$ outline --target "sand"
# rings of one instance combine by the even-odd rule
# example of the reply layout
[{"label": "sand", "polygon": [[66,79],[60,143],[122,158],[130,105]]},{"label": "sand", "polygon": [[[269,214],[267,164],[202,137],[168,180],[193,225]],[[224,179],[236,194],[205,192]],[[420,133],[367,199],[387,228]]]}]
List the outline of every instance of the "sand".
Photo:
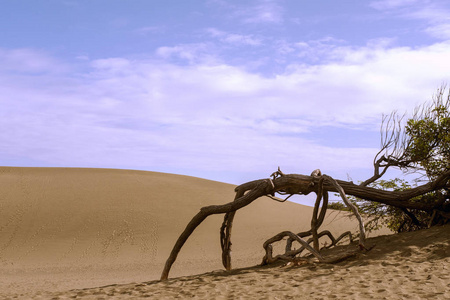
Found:
[{"label": "sand", "polygon": [[407,233],[370,239],[368,243],[377,244],[372,250],[353,259],[333,265],[321,264],[308,264],[301,266],[276,266],[247,268],[230,271],[216,271],[199,275],[176,278],[163,282],[156,281],[109,286],[42,295],[43,298],[68,299],[72,297],[91,299],[116,299],[131,298],[176,299],[192,298],[197,299],[450,299],[450,225],[412,233]]},{"label": "sand", "polygon": [[[309,229],[312,208],[289,202],[279,203],[267,198],[259,199],[237,213],[233,229],[233,272],[223,271],[220,257],[219,230],[223,216],[212,216],[199,226],[183,248],[171,271],[169,281],[157,282],[173,244],[190,219],[202,206],[231,202],[234,196],[233,185],[185,176],[141,171],[101,169],[47,168],[20,168],[0,167],[0,298],[45,299],[84,298],[88,299],[139,298],[169,299],[173,298],[228,299],[320,299],[349,297],[356,299],[422,299],[433,296],[437,299],[450,298],[450,265],[449,226],[438,227],[418,232],[379,237],[368,241],[377,245],[370,252],[334,265],[312,263],[299,266],[252,267],[260,263],[264,254],[262,243],[270,237],[284,230],[301,231]],[[348,230],[356,231],[357,224],[340,213],[330,211],[322,227],[338,234]]]}]

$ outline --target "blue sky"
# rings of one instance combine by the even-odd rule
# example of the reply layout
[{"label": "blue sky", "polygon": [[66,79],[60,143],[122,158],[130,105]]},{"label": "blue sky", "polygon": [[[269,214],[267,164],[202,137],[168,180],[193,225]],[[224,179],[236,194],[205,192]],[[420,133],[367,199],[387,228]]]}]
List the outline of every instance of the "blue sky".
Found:
[{"label": "blue sky", "polygon": [[96,167],[138,169],[191,175],[235,184],[269,176],[279,165],[285,172],[307,174],[317,168],[330,175],[343,179],[364,180],[372,174],[372,160],[379,147],[379,129],[382,115],[394,110],[411,112],[415,106],[429,100],[440,85],[450,81],[450,3],[444,0],[320,1],[281,0],[245,1],[197,0],[187,1],[163,0],[3,0],[0,16],[0,166]]}]

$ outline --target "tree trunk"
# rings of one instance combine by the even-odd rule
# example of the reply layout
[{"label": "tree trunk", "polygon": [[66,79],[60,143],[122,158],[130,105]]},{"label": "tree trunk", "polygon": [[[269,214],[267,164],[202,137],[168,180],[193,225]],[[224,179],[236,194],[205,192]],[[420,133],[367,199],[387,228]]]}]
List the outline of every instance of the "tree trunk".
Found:
[{"label": "tree trunk", "polygon": [[[434,202],[429,203],[412,201],[411,199],[429,192],[441,189],[449,185],[450,175],[450,170],[441,175],[436,180],[415,188],[403,191],[386,191],[364,186],[356,185],[351,182],[336,180],[345,192],[345,194],[371,201],[379,202],[385,204],[401,208],[413,209],[417,209],[430,212],[442,205],[442,202]],[[305,175],[293,174],[288,174],[274,180],[275,188],[276,191],[286,190],[287,193],[292,190],[292,186],[304,187],[305,195],[314,190],[314,186],[308,186],[308,183],[318,184],[319,178]],[[324,190],[335,192],[340,192],[329,180],[325,179],[324,184]]]}]

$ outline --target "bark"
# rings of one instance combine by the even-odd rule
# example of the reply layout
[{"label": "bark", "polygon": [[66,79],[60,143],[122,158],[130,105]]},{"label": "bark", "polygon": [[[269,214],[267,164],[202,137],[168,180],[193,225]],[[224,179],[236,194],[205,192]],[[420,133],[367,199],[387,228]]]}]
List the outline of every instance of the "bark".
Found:
[{"label": "bark", "polygon": [[[349,239],[349,244],[353,243],[353,239],[352,235],[350,231],[345,232],[338,237],[339,238],[334,238],[330,231],[326,230],[324,230],[318,234],[318,238],[321,238],[323,236],[328,236],[331,241],[331,244],[323,247],[320,249],[327,249],[337,245],[337,243],[343,239],[343,238],[348,237]],[[286,257],[290,257],[292,258],[302,253],[306,248],[303,246],[298,249],[292,250],[291,247],[287,248],[286,247],[285,255]],[[296,234],[301,238],[303,238],[312,234],[308,234],[302,233],[304,234]],[[314,240],[311,238],[306,241],[309,245]],[[294,239],[289,238],[288,241],[294,241]]]},{"label": "bark", "polygon": [[266,254],[263,259],[262,265],[272,263],[278,259],[282,259],[291,260],[292,258],[286,255],[279,255],[275,257],[272,257],[272,244],[283,239],[283,238],[287,236],[292,239],[300,243],[304,247],[310,251],[321,263],[324,259],[320,253],[309,245],[309,243],[305,241],[297,235],[293,233],[288,231],[284,231],[276,235],[268,240],[263,244],[263,248],[266,250]]},{"label": "bark", "polygon": [[[437,209],[442,205],[442,201],[436,202],[416,202],[410,199],[430,192],[441,189],[449,186],[450,174],[449,169],[435,180],[420,186],[404,191],[386,191],[364,186],[356,185],[351,182],[336,180],[339,185],[343,188],[345,194],[355,196],[366,200],[378,202],[401,208],[416,209],[433,212],[433,209]],[[276,191],[284,190],[296,190],[305,191],[301,194],[307,194],[314,190],[314,185],[318,184],[319,178],[305,175],[293,174],[288,174],[274,180]],[[324,184],[324,189],[333,192],[340,192],[329,180],[325,179]],[[308,183],[313,183],[313,186],[308,186]],[[289,186],[298,186],[296,189]]]},{"label": "bark", "polygon": [[324,175],[323,177],[328,181],[337,189],[346,205],[350,208],[358,220],[360,229],[360,237],[359,244],[362,249],[365,249],[365,229],[364,224],[362,218],[357,209],[347,198],[343,189],[337,182],[337,181],[330,177],[331,176]]},{"label": "bark", "polygon": [[230,270],[232,269],[231,262],[231,245],[232,247],[231,239],[231,235],[232,225],[236,211],[228,213],[225,214],[223,223],[220,232],[221,241],[222,257],[222,263],[226,270]]},{"label": "bark", "polygon": [[[307,249],[317,258],[320,263],[326,263],[331,264],[340,262],[356,255],[360,251],[351,251],[346,253],[341,256],[330,259],[324,258],[320,253],[310,246],[311,240],[305,241],[299,236],[293,233],[288,231],[284,231],[276,235],[265,242],[263,246],[266,251],[266,254],[263,259],[261,265],[265,265],[278,261],[276,260],[295,261],[295,256],[303,251],[294,250],[290,253],[281,254],[273,257],[273,249],[272,244],[283,239],[284,237],[288,236],[289,238],[298,242],[302,245],[302,249]],[[329,231],[324,231],[319,234],[319,236],[327,235],[331,238],[333,242],[332,247],[341,239],[347,235],[350,235],[350,242],[351,240],[351,232],[346,232],[337,239],[334,238]],[[305,259],[304,257],[300,257],[300,259]]]},{"label": "bark", "polygon": [[[391,165],[389,164],[387,164],[383,166],[381,164],[387,161],[387,159],[383,156],[378,159],[379,160],[374,161],[374,175],[365,181],[360,184],[360,186],[366,186],[375,181],[383,176]],[[383,151],[386,149],[384,147],[377,155],[376,157]],[[381,172],[380,173],[380,168],[382,168]]]},{"label": "bark", "polygon": [[[322,225],[326,212],[328,204],[328,193],[323,191],[323,185],[324,177],[320,177],[318,184],[318,189],[316,201],[313,212],[311,223],[311,231],[313,239],[313,246],[316,251],[319,251],[319,243],[318,228]],[[321,211],[318,217],[318,212],[320,204],[323,197],[323,202]]]}]

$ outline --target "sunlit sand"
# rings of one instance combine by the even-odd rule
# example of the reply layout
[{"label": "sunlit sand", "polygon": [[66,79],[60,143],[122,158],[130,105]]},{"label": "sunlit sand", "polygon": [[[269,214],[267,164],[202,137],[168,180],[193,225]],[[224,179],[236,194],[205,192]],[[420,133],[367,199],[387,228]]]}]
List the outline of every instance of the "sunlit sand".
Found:
[{"label": "sunlit sand", "polygon": [[[171,271],[169,281],[157,282],[172,247],[182,230],[202,206],[231,202],[234,197],[233,185],[185,176],[150,172],[104,169],[38,168],[20,168],[0,167],[0,298],[40,298],[44,299],[78,297],[95,298],[153,297],[157,299],[195,297],[209,299],[257,298],[262,299],[318,299],[351,297],[357,299],[397,299],[450,298],[450,228],[446,226],[406,234],[378,237],[367,242],[377,245],[371,251],[335,265],[309,263],[296,266],[273,265],[266,267],[256,267],[264,255],[262,245],[265,240],[284,230],[297,232],[310,229],[311,207],[288,202],[279,203],[267,198],[262,198],[237,212],[233,228],[233,272],[224,271],[221,262],[219,231],[223,215],[212,216],[199,226],[182,249]],[[336,212],[330,211],[322,227],[338,235],[346,230],[357,231],[357,223]]]}]

